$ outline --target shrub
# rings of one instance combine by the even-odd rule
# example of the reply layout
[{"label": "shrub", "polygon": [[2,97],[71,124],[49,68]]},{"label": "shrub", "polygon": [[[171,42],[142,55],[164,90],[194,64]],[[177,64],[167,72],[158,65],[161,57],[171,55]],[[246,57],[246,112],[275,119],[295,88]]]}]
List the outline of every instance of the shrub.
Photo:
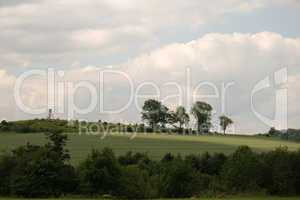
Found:
[{"label": "shrub", "polygon": [[81,187],[83,194],[97,195],[102,194],[112,194],[118,189],[119,185],[119,179],[121,175],[121,170],[118,162],[112,150],[105,147],[101,152],[94,150],[92,152],[84,162],[80,164],[79,168],[79,172],[81,181]]},{"label": "shrub", "polygon": [[194,177],[195,172],[190,166],[179,157],[178,157],[173,160],[165,163],[163,165],[161,181],[161,193],[164,197],[177,198],[186,197],[190,197],[192,196],[194,191],[193,184],[192,184],[195,177],[195,175]]},{"label": "shrub", "polygon": [[132,165],[130,166],[124,167],[122,171],[122,175],[120,179],[120,187],[116,195],[122,198],[133,199],[144,199],[153,198],[155,195],[152,188],[150,177],[147,171],[139,169],[137,166]]},{"label": "shrub", "polygon": [[11,178],[13,174],[13,170],[16,165],[16,161],[14,157],[13,156],[9,154],[5,154],[0,157],[0,175],[1,179],[0,184],[0,195],[8,195],[10,194],[10,190],[9,183]]},{"label": "shrub", "polygon": [[47,149],[42,147],[31,151],[29,145],[21,155],[17,158],[18,162],[14,170],[13,169],[14,174],[11,181],[11,187],[12,193],[19,196],[28,197],[49,197],[53,196],[58,197],[62,194],[72,192],[72,187],[76,186],[76,177],[73,168],[62,163],[57,161],[57,158],[53,159]]},{"label": "shrub", "polygon": [[[39,197],[58,197],[62,195],[79,194],[84,196],[99,195],[103,197],[115,197],[131,199],[162,198],[168,197],[173,198],[183,198],[195,196],[217,196],[225,193],[238,194],[267,192],[272,195],[300,195],[300,150],[296,152],[289,152],[287,148],[282,147],[270,152],[257,154],[246,146],[239,147],[233,154],[226,156],[222,153],[216,154],[189,155],[184,158],[180,156],[175,156],[170,153],[166,154],[161,161],[153,161],[144,153],[134,153],[130,152],[117,158],[111,149],[106,148],[101,151],[93,150],[89,156],[76,169],[67,162],[70,158],[69,152],[65,148],[67,137],[57,129],[53,129],[47,136],[48,142],[42,146],[27,144],[15,149],[10,153],[0,155],[0,195],[4,196]],[[4,121],[2,124],[7,125]]]},{"label": "shrub", "polygon": [[190,155],[186,156],[185,161],[191,165],[193,169],[203,174],[215,175],[219,175],[220,172],[226,160],[226,156],[224,154],[220,153],[218,153],[211,155],[209,153],[205,153],[201,155]]},{"label": "shrub", "polygon": [[15,165],[12,169],[12,174],[10,182],[10,189],[12,194],[25,197],[49,197],[53,196],[57,197],[63,194],[75,192],[77,184],[77,176],[73,167],[65,163],[66,159],[70,156],[64,151],[65,140],[68,138],[64,135],[59,133],[50,133],[49,136],[50,142],[44,146],[36,146],[28,144],[20,147],[13,151],[13,157],[15,161]]},{"label": "shrub", "polygon": [[298,192],[299,195],[299,182],[300,172],[299,168],[300,160],[300,156],[299,152],[288,152],[287,148],[282,147],[270,152],[265,155],[265,161],[267,168],[268,173],[264,175],[268,178],[268,183],[265,184],[267,189],[270,194],[281,195],[294,195]]},{"label": "shrub", "polygon": [[257,192],[260,188],[263,179],[262,174],[263,171],[262,164],[259,160],[257,155],[247,146],[242,146],[237,149],[228,159],[225,163],[221,175],[223,180],[226,186],[227,191],[236,192]]},{"label": "shrub", "polygon": [[147,154],[143,153],[134,153],[130,151],[125,154],[126,155],[119,156],[118,160],[120,164],[124,166],[131,165],[135,165],[139,163],[140,162],[146,162],[150,160]]}]

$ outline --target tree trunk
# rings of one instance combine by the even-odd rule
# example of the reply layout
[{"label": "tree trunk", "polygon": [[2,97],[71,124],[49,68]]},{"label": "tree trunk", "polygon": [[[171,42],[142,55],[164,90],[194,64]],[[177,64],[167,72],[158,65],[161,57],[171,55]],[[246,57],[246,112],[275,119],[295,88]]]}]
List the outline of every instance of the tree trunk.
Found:
[{"label": "tree trunk", "polygon": [[155,130],[154,131],[155,128],[155,124],[153,122],[151,125],[153,133]]}]

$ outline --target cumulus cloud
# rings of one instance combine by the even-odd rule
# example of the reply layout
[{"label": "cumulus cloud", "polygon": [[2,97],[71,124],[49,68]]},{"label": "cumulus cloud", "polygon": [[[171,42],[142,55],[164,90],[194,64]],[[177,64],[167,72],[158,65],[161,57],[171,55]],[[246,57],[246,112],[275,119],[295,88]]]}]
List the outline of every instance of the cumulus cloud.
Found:
[{"label": "cumulus cloud", "polygon": [[[176,94],[179,90],[190,96],[181,103],[186,103],[191,100],[193,93],[187,94],[188,89],[194,89],[197,84],[208,81],[216,85],[220,91],[223,83],[235,82],[229,89],[230,93],[226,97],[226,113],[233,116],[237,124],[237,130],[245,132],[250,130],[267,128],[253,114],[250,109],[250,94],[253,87],[257,82],[268,76],[273,80],[273,72],[286,66],[294,69],[299,62],[300,48],[299,38],[292,38],[282,34],[270,32],[250,33],[213,33],[201,35],[201,31],[211,24],[217,25],[224,23],[224,18],[231,15],[244,16],[255,12],[260,9],[275,7],[294,7],[300,4],[295,0],[280,1],[262,0],[231,0],[217,1],[191,0],[187,1],[177,0],[154,1],[128,0],[90,0],[86,1],[74,0],[63,0],[57,1],[45,0],[39,1],[35,0],[25,1],[18,0],[4,1],[0,0],[0,88],[3,95],[2,110],[13,107],[12,87],[17,76],[23,71],[37,68],[44,69],[51,67],[65,70],[65,75],[58,80],[75,82],[86,80],[99,88],[99,77],[98,72],[104,69],[115,69],[120,70],[132,79],[136,91],[138,86],[146,81],[155,83],[161,92],[161,100],[171,94]],[[124,77],[109,75],[105,81],[105,105],[111,108],[117,108],[125,105],[128,100],[129,92],[128,80]],[[47,88],[44,81],[33,78],[24,84],[22,97],[26,104],[35,107],[41,107],[47,103],[46,92]],[[273,96],[277,89],[275,85],[269,90],[260,92],[255,98],[256,108],[270,117],[273,115]],[[300,87],[296,83],[299,78],[298,73],[293,71],[290,75],[293,82],[287,86],[293,91],[289,93],[290,126],[294,126],[299,102],[295,91]],[[138,110],[132,106],[118,115],[106,115],[101,117],[115,120],[126,119],[134,121],[139,119]],[[86,105],[89,96],[84,93],[77,94],[76,98],[79,104]],[[139,90],[143,94],[154,94],[156,89],[149,84]],[[222,111],[219,99],[206,99],[215,106],[216,115]],[[201,87],[200,92],[207,94],[212,92],[211,86]],[[179,102],[175,97],[166,101],[171,107]],[[99,117],[98,112],[87,116],[82,116],[93,120]],[[20,118],[17,110],[15,116],[10,113],[9,118],[14,119]],[[187,81],[187,67],[190,71],[191,85]],[[3,111],[0,115],[6,116],[7,111]]]},{"label": "cumulus cloud", "polygon": [[[134,74],[136,82],[154,78],[157,83],[162,84],[167,81],[174,80],[185,87],[191,87],[186,85],[186,68],[189,67],[191,71],[192,84],[192,88],[206,81],[216,86],[220,92],[221,83],[225,83],[234,82],[227,93],[226,102],[226,112],[239,122],[236,128],[240,131],[245,132],[251,127],[266,129],[268,126],[259,121],[251,109],[251,92],[257,83],[267,77],[274,81],[274,73],[282,68],[287,67],[289,71],[294,71],[290,75],[293,82],[298,76],[294,77],[295,70],[299,66],[300,62],[298,55],[300,55],[300,38],[286,38],[278,34],[269,32],[262,32],[255,34],[242,34],[238,33],[230,34],[220,34],[216,33],[208,34],[196,40],[187,43],[173,44],[164,47],[147,54],[141,56],[126,64],[130,73]],[[275,114],[275,94],[278,88],[275,82],[271,81],[271,87],[258,93],[254,97],[254,106],[260,112],[272,119]],[[289,94],[289,118],[293,118],[293,108],[298,106],[297,100],[295,100],[295,95],[300,88],[296,84],[288,84]],[[219,96],[217,100],[213,98],[207,98],[206,100],[213,104],[217,113],[222,112],[222,100]],[[210,94],[215,94],[214,89],[202,87],[199,93]],[[291,122],[289,125],[294,126]]]},{"label": "cumulus cloud", "polygon": [[223,16],[227,14],[245,12],[249,12],[270,5],[274,1],[246,1],[236,0],[214,1],[190,0],[192,1],[170,0],[162,1],[156,0],[152,1],[122,0],[105,0],[101,1],[93,0],[84,1],[70,0],[50,1],[52,0],[35,1],[37,0],[23,1],[13,0],[13,1],[0,1],[0,44],[1,42],[0,52],[6,52],[5,55],[1,55],[0,65],[9,68],[10,66],[21,67],[23,62],[10,62],[9,55],[13,54],[18,56],[22,60],[26,60],[26,63],[30,62],[31,66],[50,65],[70,65],[76,58],[85,61],[99,57],[103,59],[110,56],[117,56],[122,53],[123,54],[135,56],[140,53],[149,51],[161,45],[161,37],[168,37],[167,32],[171,30],[189,30],[193,31],[198,30],[204,25],[214,21],[222,22]]},{"label": "cumulus cloud", "polygon": [[[287,85],[289,92],[289,118],[294,118],[297,109],[299,100],[296,94],[300,87],[298,83],[300,71],[294,70],[298,67],[300,51],[300,39],[284,37],[276,33],[264,32],[255,34],[243,34],[239,33],[227,34],[211,33],[191,42],[171,44],[137,57],[125,63],[106,67],[98,67],[90,66],[67,70],[60,81],[70,81],[74,83],[84,80],[93,84],[99,91],[104,93],[105,108],[116,109],[126,105],[130,98],[130,94],[136,96],[141,94],[156,95],[156,90],[153,85],[157,86],[161,100],[165,99],[165,103],[171,106],[183,104],[189,107],[194,100],[205,100],[213,105],[216,117],[224,112],[236,121],[236,131],[247,133],[257,130],[266,130],[268,126],[259,120],[250,108],[251,94],[256,84],[267,77],[271,80],[271,86],[254,95],[254,106],[258,112],[272,119],[274,115],[276,91],[280,88],[274,81],[274,73],[287,66],[289,71],[294,71],[289,75],[290,79]],[[129,108],[120,113],[111,115],[100,115],[105,119],[121,120],[126,119],[134,121],[139,120],[139,109],[135,106],[143,103],[141,101],[131,103]],[[104,70],[116,70],[119,74],[106,73],[104,83],[104,91],[100,90],[99,73]],[[86,95],[77,95],[78,102],[85,103],[91,101]],[[99,109],[85,117],[94,119],[99,117]],[[218,97],[207,96],[200,99],[192,94],[200,95],[213,95],[217,93]],[[38,92],[34,94],[28,92],[29,96],[37,94],[35,98],[31,97],[26,99],[41,99]],[[190,85],[187,79],[186,69],[190,69]],[[133,84],[134,90],[131,94],[129,78]],[[224,97],[222,87],[229,86]],[[294,121],[290,120],[289,126],[295,126]],[[197,89],[198,84],[206,83]],[[174,96],[182,92],[181,97]],[[148,84],[139,87],[146,82]],[[192,92],[187,93],[187,89]]]},{"label": "cumulus cloud", "polygon": [[[299,58],[295,56],[300,54],[300,38],[285,38],[278,34],[269,32],[262,32],[255,34],[242,34],[238,33],[228,34],[211,33],[191,42],[172,44],[138,57],[128,64],[129,70],[142,75],[151,73],[156,71],[170,73],[182,72],[181,75],[183,76],[184,69],[189,66],[201,74],[205,74],[206,79],[219,79],[223,78],[235,80],[243,80],[251,78],[260,78],[259,76],[264,75],[279,67],[293,65],[299,62]],[[246,77],[240,74],[248,72]]]},{"label": "cumulus cloud", "polygon": [[10,87],[14,84],[15,78],[14,76],[10,75],[4,70],[0,69],[0,88],[5,88]]}]

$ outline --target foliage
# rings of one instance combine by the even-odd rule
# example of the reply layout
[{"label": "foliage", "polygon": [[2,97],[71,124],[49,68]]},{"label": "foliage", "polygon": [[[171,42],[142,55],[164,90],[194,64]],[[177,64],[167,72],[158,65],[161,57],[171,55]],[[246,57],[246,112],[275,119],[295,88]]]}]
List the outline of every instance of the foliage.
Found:
[{"label": "foliage", "polygon": [[229,125],[233,124],[233,121],[228,117],[224,115],[223,115],[219,117],[220,123],[220,127],[221,125],[224,135],[226,132],[226,130]]},{"label": "foliage", "polygon": [[259,190],[260,187],[263,180],[263,166],[258,157],[248,146],[243,146],[238,148],[236,152],[231,155],[225,163],[222,171],[221,176],[226,185],[227,190],[234,192],[253,192]]},{"label": "foliage", "polygon": [[92,195],[107,194],[113,194],[115,190],[119,187],[119,179],[121,174],[121,170],[119,164],[115,155],[111,149],[105,148],[100,152],[94,149],[88,157],[79,167],[79,176],[80,176],[82,192]]},{"label": "foliage", "polygon": [[[4,174],[9,180],[9,188],[9,192],[18,196],[29,197],[45,197],[54,196],[56,197],[66,193],[71,193],[75,191],[77,184],[77,176],[73,167],[65,163],[67,154],[63,155],[53,149],[58,148],[64,151],[64,144],[53,144],[53,146],[48,145],[42,146],[37,146],[28,144],[15,149],[10,155],[5,155],[4,160],[2,159],[1,168],[11,164],[10,168],[6,170],[6,174]],[[58,133],[49,133],[49,138],[56,138],[62,141],[66,139],[65,135]],[[51,143],[55,141],[50,141]]]},{"label": "foliage", "polygon": [[1,156],[0,161],[0,175],[1,179],[0,184],[0,194],[5,195],[11,194],[10,193],[10,184],[9,186],[10,179],[13,174],[13,170],[12,170],[16,165],[17,162],[16,161],[14,157],[9,154],[4,154],[6,155]]},{"label": "foliage", "polygon": [[264,158],[266,168],[267,168],[266,172],[264,176],[266,182],[265,184],[270,194],[281,195],[291,195],[300,194],[299,187],[299,183],[300,171],[299,167],[300,161],[300,151],[294,152],[288,152],[287,148],[282,147],[277,149],[266,154]]},{"label": "foliage", "polygon": [[123,168],[122,173],[122,175],[120,179],[120,187],[118,191],[117,192],[117,196],[128,199],[148,199],[152,197],[153,197],[151,180],[149,175],[147,171],[141,169],[134,165],[130,165],[132,166],[127,166]]},{"label": "foliage", "polygon": [[162,172],[163,174],[161,178],[162,180],[160,189],[163,196],[173,198],[188,197],[192,196],[193,192],[193,184],[192,184],[194,176],[194,171],[191,167],[190,165],[189,165],[180,158],[182,157],[177,157],[175,158],[168,161],[167,162],[165,158],[165,162],[163,165]]},{"label": "foliage", "polygon": [[48,141],[44,146],[28,144],[18,147],[11,152],[0,155],[0,196],[18,196],[31,198],[48,197],[58,197],[62,195],[98,196],[102,195],[130,199],[173,198],[183,198],[226,195],[265,192],[271,195],[299,195],[300,177],[300,151],[291,152],[282,147],[270,152],[256,153],[246,146],[241,146],[233,153],[227,156],[222,153],[204,153],[199,155],[191,154],[185,157],[168,153],[159,161],[152,160],[146,153],[137,153],[129,152],[117,157],[111,149],[106,148],[101,151],[93,150],[85,160],[76,168],[68,164],[70,156],[65,148],[67,137],[59,131],[46,134]]},{"label": "foliage", "polygon": [[197,101],[199,102],[195,102],[191,110],[192,116],[193,114],[197,121],[197,127],[198,133],[205,133],[209,132],[211,124],[211,114],[213,107],[212,109],[211,105],[205,102],[203,102]]},{"label": "foliage", "polygon": [[293,141],[300,142],[300,130],[298,129],[293,129],[281,130],[277,130],[273,127],[272,126],[267,134],[264,134],[264,136],[278,138],[285,140],[289,140]]},{"label": "foliage", "polygon": [[167,121],[168,113],[168,109],[166,106],[162,105],[162,103],[156,100],[152,99],[145,101],[144,104],[142,114],[142,119],[148,122],[148,123],[154,131],[157,127],[159,123],[161,125],[164,126]]},{"label": "foliage", "polygon": [[45,119],[34,119],[32,120],[27,120],[11,122],[2,121],[0,125],[0,131],[5,132],[29,133],[39,133],[52,131],[69,132],[74,132],[78,130],[79,129],[75,125],[71,126],[67,120],[63,120],[55,119],[51,120]]},{"label": "foliage", "polygon": [[190,120],[189,116],[186,112],[185,108],[182,106],[178,106],[180,107],[177,107],[175,112],[169,112],[168,123],[176,127],[177,129],[177,124],[179,124],[179,133],[182,133],[183,129],[182,130],[183,125],[187,126]]}]

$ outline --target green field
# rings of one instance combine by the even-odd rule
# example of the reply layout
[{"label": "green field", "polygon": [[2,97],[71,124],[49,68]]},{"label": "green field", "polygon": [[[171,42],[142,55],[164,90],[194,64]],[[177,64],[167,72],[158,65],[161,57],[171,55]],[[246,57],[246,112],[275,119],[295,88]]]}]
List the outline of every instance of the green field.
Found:
[{"label": "green field", "polygon": [[[189,199],[198,200],[299,200],[300,198],[298,197],[286,197],[288,198],[282,197],[247,197],[249,198],[245,197],[238,198],[238,197],[236,198],[212,198],[208,199],[202,198],[201,199],[191,198]],[[19,200],[21,199],[5,198],[0,198],[0,200]],[[70,199],[72,198],[62,198],[58,200],[73,200],[74,198]],[[98,200],[96,199],[80,199],[83,200]],[[188,200],[186,199],[176,199],[179,200]],[[33,199],[36,200],[43,200],[41,199]],[[161,199],[164,200],[169,200],[167,199]],[[49,199],[47,200],[51,200],[53,199]],[[29,200],[31,199],[26,199]],[[100,200],[102,199],[97,199]]]},{"label": "green field", "polygon": [[[160,159],[165,154],[169,152],[176,154],[180,154],[184,155],[193,153],[214,152],[222,152],[227,154],[233,152],[239,145],[247,145],[251,147],[256,151],[268,151],[280,146],[286,146],[293,151],[300,148],[300,143],[264,138],[249,136],[186,136],[164,135],[152,134],[154,135],[145,135],[141,134],[136,137],[137,138],[131,139],[127,136],[116,135],[112,136],[107,136],[104,140],[99,136],[83,135],[69,134],[69,141],[67,147],[70,151],[72,156],[72,163],[77,164],[85,158],[92,148],[99,149],[106,147],[113,148],[117,155],[123,154],[128,151],[141,152],[146,152],[154,159]],[[45,141],[45,136],[42,134],[26,134],[4,133],[0,133],[0,151],[8,151],[20,145],[26,144],[28,142],[35,144],[43,144]]]}]

